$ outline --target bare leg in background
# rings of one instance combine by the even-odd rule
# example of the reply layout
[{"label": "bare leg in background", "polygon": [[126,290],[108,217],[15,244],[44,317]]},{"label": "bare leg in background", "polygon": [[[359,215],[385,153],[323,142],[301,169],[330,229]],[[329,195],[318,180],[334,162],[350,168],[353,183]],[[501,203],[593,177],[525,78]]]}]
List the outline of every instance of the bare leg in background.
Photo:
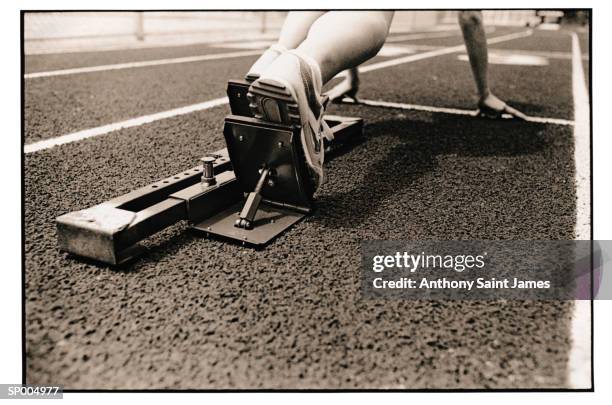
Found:
[{"label": "bare leg in background", "polygon": [[473,75],[479,96],[478,105],[482,113],[488,112],[494,115],[502,113],[507,113],[522,119],[526,119],[525,115],[519,111],[509,106],[490,91],[488,79],[488,52],[486,36],[481,11],[468,10],[459,12],[458,18],[464,39]]},{"label": "bare leg in background", "polygon": [[[458,19],[462,32],[479,97],[478,106],[481,113],[496,118],[505,113],[521,119],[527,119],[526,115],[510,106],[493,94],[490,89],[488,79],[488,49],[482,14],[480,10],[467,10],[458,12]],[[357,100],[356,96],[360,82],[357,67],[346,71],[346,78],[327,93],[331,100],[340,100],[345,97]]]}]

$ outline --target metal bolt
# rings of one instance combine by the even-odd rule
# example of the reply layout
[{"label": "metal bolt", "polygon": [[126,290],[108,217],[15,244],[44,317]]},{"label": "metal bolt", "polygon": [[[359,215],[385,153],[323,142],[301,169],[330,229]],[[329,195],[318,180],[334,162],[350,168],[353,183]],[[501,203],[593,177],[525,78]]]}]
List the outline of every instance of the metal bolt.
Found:
[{"label": "metal bolt", "polygon": [[216,185],[216,179],[214,173],[214,167],[213,165],[217,158],[211,156],[207,156],[201,159],[203,166],[202,183],[208,186]]},{"label": "metal bolt", "polygon": [[283,142],[281,141],[278,142],[278,147],[281,148],[284,146]]},{"label": "metal bolt", "polygon": [[244,139],[244,138],[241,134],[238,139],[240,140],[238,141],[243,141]]}]

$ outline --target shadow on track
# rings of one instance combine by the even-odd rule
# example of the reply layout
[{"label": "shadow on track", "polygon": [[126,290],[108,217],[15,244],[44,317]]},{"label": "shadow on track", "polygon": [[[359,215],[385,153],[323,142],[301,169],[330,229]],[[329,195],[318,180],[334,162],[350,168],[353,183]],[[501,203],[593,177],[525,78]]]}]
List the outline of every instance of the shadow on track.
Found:
[{"label": "shadow on track", "polygon": [[[351,228],[361,224],[379,209],[382,201],[394,196],[410,195],[415,181],[426,174],[438,170],[437,158],[444,155],[454,157],[497,157],[504,158],[540,154],[547,148],[550,141],[544,137],[545,125],[515,121],[498,121],[476,118],[461,118],[440,114],[430,114],[428,119],[418,120],[394,119],[377,122],[366,127],[366,142],[376,139],[380,142],[381,137],[385,139],[384,144],[394,144],[382,157],[377,151],[369,151],[367,160],[359,167],[349,169],[367,173],[357,187],[339,192],[321,193],[317,199],[318,212],[312,220],[333,228]],[[333,168],[326,173],[333,184],[335,175]],[[444,176],[453,176],[453,173],[443,173]],[[447,198],[441,194],[439,198]]]}]

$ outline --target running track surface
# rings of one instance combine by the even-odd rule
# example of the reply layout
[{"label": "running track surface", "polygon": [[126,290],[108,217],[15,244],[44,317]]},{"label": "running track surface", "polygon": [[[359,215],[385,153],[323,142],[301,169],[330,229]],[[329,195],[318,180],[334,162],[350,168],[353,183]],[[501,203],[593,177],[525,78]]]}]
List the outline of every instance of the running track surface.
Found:
[{"label": "running track surface", "polygon": [[[364,300],[359,294],[360,241],[366,239],[573,239],[576,219],[573,126],[489,121],[464,116],[357,106],[332,106],[331,113],[365,118],[365,142],[327,164],[328,182],[319,190],[317,213],[294,227],[261,252],[203,238],[186,231],[186,224],[175,225],[147,241],[148,254],[120,270],[67,256],[57,250],[54,218],[64,213],[85,208],[195,165],[199,157],[224,146],[221,128],[229,107],[223,105],[25,155],[25,233],[27,384],[62,384],[67,389],[181,389],[528,388],[567,388],[572,302],[449,302]],[[78,74],[25,80],[25,144],[94,127],[222,97],[228,79],[240,78],[257,56]],[[548,66],[490,65],[493,92],[530,115],[573,120],[571,38],[568,31],[535,31],[531,36],[491,46],[505,51],[556,52],[569,57],[548,58]],[[473,109],[476,99],[468,64],[457,59],[458,52],[369,72],[362,76],[362,98],[430,106]],[[32,72],[238,51],[200,45],[186,47],[25,57],[25,72]],[[397,42],[393,46],[428,45],[442,48],[463,43],[457,32],[453,37]],[[588,38],[579,33],[582,52],[588,54]],[[490,37],[520,30],[498,28]],[[371,63],[392,59],[400,56],[377,56]],[[582,58],[587,73],[589,58]]]}]

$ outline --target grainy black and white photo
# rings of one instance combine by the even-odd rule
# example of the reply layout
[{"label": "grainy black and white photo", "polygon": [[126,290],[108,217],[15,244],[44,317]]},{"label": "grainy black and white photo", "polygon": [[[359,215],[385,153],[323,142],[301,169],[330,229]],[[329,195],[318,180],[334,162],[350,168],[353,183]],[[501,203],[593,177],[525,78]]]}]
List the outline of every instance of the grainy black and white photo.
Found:
[{"label": "grainy black and white photo", "polygon": [[591,9],[371,10],[150,11],[22,10],[23,173],[24,385],[63,387],[64,391],[137,390],[203,391],[522,390],[592,390],[591,245]]}]

